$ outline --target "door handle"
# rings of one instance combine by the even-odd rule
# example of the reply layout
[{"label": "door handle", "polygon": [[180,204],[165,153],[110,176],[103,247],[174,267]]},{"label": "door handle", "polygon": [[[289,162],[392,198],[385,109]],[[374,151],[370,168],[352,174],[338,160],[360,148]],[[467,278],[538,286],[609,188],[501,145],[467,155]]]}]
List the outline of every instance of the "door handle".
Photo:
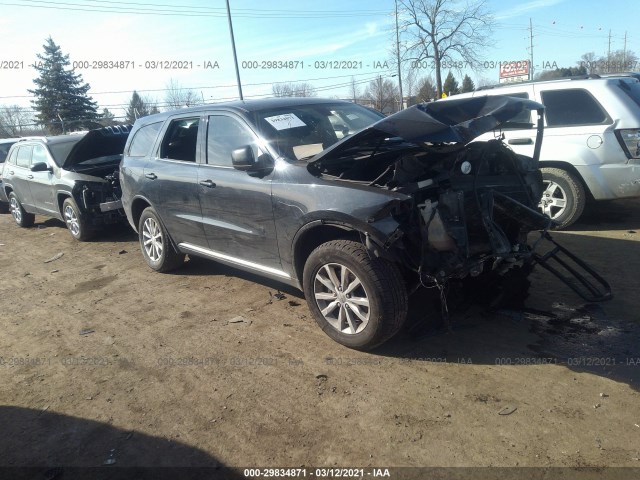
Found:
[{"label": "door handle", "polygon": [[7,172],[11,175],[14,175],[14,171],[9,171]]},{"label": "door handle", "polygon": [[153,180],[157,179],[157,175],[156,175],[153,173],[146,173],[145,176],[147,178]]},{"label": "door handle", "polygon": [[534,143],[532,139],[530,138],[513,138],[515,139],[510,139],[508,140],[508,144],[515,145],[530,145]]},{"label": "door handle", "polygon": [[216,186],[216,184],[211,180],[204,180],[199,182],[200,185],[210,188],[215,188]]},{"label": "door handle", "polygon": [[35,177],[32,175],[28,175],[27,177],[28,179],[32,179]]}]

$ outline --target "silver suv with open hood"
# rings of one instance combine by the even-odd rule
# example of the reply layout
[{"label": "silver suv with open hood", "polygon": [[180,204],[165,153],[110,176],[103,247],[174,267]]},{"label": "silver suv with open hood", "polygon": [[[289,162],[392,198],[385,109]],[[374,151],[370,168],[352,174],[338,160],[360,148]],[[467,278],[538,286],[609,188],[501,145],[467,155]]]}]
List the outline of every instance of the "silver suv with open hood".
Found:
[{"label": "silver suv with open hood", "polygon": [[126,125],[92,130],[84,134],[78,134],[22,139],[12,146],[2,173],[2,188],[8,200],[11,213],[19,227],[30,227],[34,222],[35,214],[50,216],[64,221],[72,236],[78,240],[88,240],[98,228],[121,221],[123,217],[119,195],[118,168],[130,128]]},{"label": "silver suv with open hood", "polygon": [[[545,134],[540,156],[540,164],[545,186],[539,209],[556,221],[560,227],[568,227],[580,217],[589,199],[604,200],[633,197],[640,197],[640,82],[635,74],[612,74],[602,78],[597,75],[545,81],[515,83],[483,88],[473,92],[452,96],[451,100],[468,97],[506,95],[534,100],[545,105]],[[516,153],[532,155],[535,135],[534,121],[530,113],[524,112],[500,129],[505,141]],[[492,138],[490,132],[478,139]]]},{"label": "silver suv with open hood", "polygon": [[[546,230],[554,222],[535,210],[544,188],[537,163],[543,124],[538,127],[533,157],[519,156],[498,138],[483,143],[470,140],[528,111],[540,119],[544,107],[536,102],[506,97],[482,98],[418,105],[386,118],[353,103],[318,99],[274,99],[216,104],[144,117],[136,122],[126,146],[120,172],[123,206],[130,223],[138,232],[143,258],[152,269],[165,272],[181,266],[186,254],[210,258],[302,289],[316,321],[326,334],[343,345],[360,349],[373,348],[394,335],[406,319],[409,294],[424,295],[436,291],[444,317],[454,297],[449,295],[453,290],[481,287],[493,298],[524,296],[523,281],[536,263],[551,269],[586,299],[601,300],[611,297],[607,283],[576,257],[552,241]],[[528,243],[527,234],[540,228],[535,248]],[[544,242],[552,248],[542,251]]]}]

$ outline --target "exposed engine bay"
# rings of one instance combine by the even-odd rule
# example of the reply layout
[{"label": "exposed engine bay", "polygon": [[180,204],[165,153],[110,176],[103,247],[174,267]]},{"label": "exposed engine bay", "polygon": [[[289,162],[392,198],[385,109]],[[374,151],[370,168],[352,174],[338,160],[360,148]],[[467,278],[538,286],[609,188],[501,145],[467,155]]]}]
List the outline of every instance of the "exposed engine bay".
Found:
[{"label": "exposed engine bay", "polygon": [[[535,250],[542,240],[555,245],[547,230],[553,226],[552,220],[536,210],[543,191],[542,176],[537,166],[542,136],[542,104],[508,97],[480,97],[469,112],[469,99],[465,99],[467,111],[456,111],[453,101],[418,105],[379,122],[360,134],[360,138],[314,158],[308,168],[314,174],[324,179],[342,182],[352,182],[407,195],[406,201],[392,201],[368,221],[374,223],[390,216],[398,223],[398,228],[383,247],[398,262],[415,273],[421,285],[440,288],[450,280],[485,275],[503,275],[516,267],[528,273],[535,263],[551,270],[580,295],[592,301],[611,298],[609,285],[583,262],[561,247],[545,258]],[[537,146],[533,158],[514,153],[502,140],[499,126],[523,109],[538,110]],[[496,131],[496,138],[489,141],[471,141],[489,129]],[[529,246],[528,233],[540,230],[538,241]],[[555,261],[560,267],[551,267]]]}]

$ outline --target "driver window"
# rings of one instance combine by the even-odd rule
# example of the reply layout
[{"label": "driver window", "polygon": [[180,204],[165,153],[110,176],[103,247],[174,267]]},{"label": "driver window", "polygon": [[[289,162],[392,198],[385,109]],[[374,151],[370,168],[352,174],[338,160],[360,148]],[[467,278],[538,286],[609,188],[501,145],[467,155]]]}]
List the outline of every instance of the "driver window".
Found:
[{"label": "driver window", "polygon": [[33,147],[31,146],[23,146],[19,148],[16,161],[16,165],[20,167],[28,168],[30,165],[32,151]]},{"label": "driver window", "polygon": [[256,159],[259,155],[255,135],[244,125],[239,121],[232,117],[220,115],[209,116],[207,139],[207,163],[211,165],[224,166],[232,167],[232,151],[250,144],[253,149]]},{"label": "driver window", "polygon": [[40,145],[35,145],[33,149],[32,160],[32,165],[43,162],[48,163],[47,159],[47,155],[44,146]]}]

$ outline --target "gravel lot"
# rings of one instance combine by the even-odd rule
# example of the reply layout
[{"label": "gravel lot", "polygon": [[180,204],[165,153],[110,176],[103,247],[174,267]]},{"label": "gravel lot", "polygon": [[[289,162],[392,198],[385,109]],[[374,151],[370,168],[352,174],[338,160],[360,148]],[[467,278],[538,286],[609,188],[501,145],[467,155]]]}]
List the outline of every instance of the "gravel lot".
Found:
[{"label": "gravel lot", "polygon": [[[574,230],[554,236],[593,265],[613,285],[614,301],[589,306],[545,272],[535,271],[526,311],[489,314],[476,308],[454,314],[451,332],[429,321],[420,329],[405,332],[372,353],[353,352],[333,342],[317,328],[300,292],[197,258],[173,274],[154,274],[143,262],[135,234],[125,225],[86,244],[73,241],[61,222],[38,216],[32,229],[19,229],[8,214],[0,215],[0,308],[3,320],[0,336],[0,465],[135,466],[192,466],[275,467],[292,466],[382,467],[421,466],[640,467],[640,200],[600,204]],[[429,317],[429,312],[414,311],[414,315]]]}]

